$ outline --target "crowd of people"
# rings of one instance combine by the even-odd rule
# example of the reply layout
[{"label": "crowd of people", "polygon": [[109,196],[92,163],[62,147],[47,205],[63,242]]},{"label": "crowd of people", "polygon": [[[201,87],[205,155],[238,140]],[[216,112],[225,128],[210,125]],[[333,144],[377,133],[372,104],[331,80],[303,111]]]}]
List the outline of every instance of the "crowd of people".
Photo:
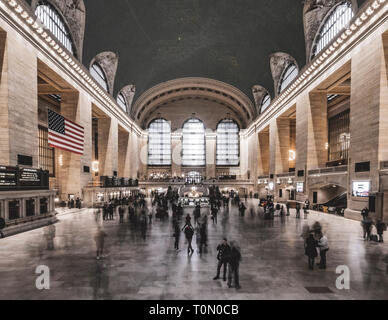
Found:
[{"label": "crowd of people", "polygon": [[[218,187],[210,187],[209,192],[210,209],[202,210],[199,201],[191,214],[189,212],[184,218],[184,209],[180,201],[178,192],[169,187],[165,194],[153,193],[151,199],[151,207],[147,208],[145,196],[140,194],[135,196],[113,199],[103,205],[102,210],[103,221],[113,220],[117,211],[119,218],[119,223],[124,223],[125,214],[128,213],[128,221],[141,231],[142,238],[146,241],[147,226],[152,224],[153,218],[163,221],[169,219],[171,212],[172,220],[172,235],[174,239],[174,249],[177,254],[181,251],[180,246],[182,232],[186,240],[188,257],[195,253],[193,246],[193,239],[196,238],[196,246],[199,254],[207,253],[208,243],[208,211],[213,224],[217,226],[219,213],[222,209],[223,215],[229,215],[229,205],[237,206],[241,218],[247,209],[247,196],[242,202],[238,195],[228,196],[220,193]],[[223,270],[223,280],[227,282],[229,288],[240,289],[239,274],[239,266],[242,259],[241,249],[236,241],[229,241],[225,238],[217,247],[217,272],[214,280],[219,280]],[[308,266],[310,270],[314,270],[316,258],[321,257],[317,264],[320,269],[327,269],[327,253],[329,249],[328,237],[323,233],[321,224],[317,222],[311,226],[305,225],[301,236],[304,241],[304,252],[308,259]],[[291,215],[291,208],[289,202],[285,205],[274,203],[273,198],[269,196],[264,203],[259,203],[264,220],[273,220],[276,216],[283,217]],[[386,229],[386,225],[379,220],[374,224],[366,209],[362,210],[363,219],[362,223],[365,240],[372,240],[373,236],[370,229],[375,225],[380,242],[383,242],[383,233]],[[104,239],[108,235],[99,227],[95,237],[97,249],[97,259],[103,258]],[[307,199],[303,204],[296,203],[295,218],[300,220],[302,208],[306,220],[311,206]],[[256,213],[257,209],[251,206],[250,211],[253,217]]]}]

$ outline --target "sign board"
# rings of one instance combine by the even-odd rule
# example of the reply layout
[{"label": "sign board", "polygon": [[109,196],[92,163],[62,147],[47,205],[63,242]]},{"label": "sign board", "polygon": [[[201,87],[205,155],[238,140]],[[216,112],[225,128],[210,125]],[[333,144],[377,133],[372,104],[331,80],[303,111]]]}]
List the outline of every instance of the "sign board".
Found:
[{"label": "sign board", "polygon": [[4,166],[0,166],[0,190],[4,191],[23,190],[45,189],[49,189],[49,172],[37,169]]},{"label": "sign board", "polygon": [[353,181],[353,196],[356,197],[369,197],[370,189],[370,181]]},{"label": "sign board", "polygon": [[296,191],[299,193],[303,193],[304,191],[304,183],[302,182],[297,182]]}]

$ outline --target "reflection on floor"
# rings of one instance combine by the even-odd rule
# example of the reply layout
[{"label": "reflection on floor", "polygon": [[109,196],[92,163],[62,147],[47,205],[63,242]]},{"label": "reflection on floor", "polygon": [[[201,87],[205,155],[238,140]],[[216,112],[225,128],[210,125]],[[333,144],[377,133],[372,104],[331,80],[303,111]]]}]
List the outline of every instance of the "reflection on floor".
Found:
[{"label": "reflection on floor", "polygon": [[[117,218],[113,221],[104,222],[103,227],[108,236],[106,240],[106,259],[96,261],[94,235],[99,223],[91,210],[60,216],[60,222],[56,226],[54,249],[50,250],[50,242],[47,237],[48,229],[39,229],[0,240],[0,299],[232,299],[388,299],[388,277],[384,258],[388,252],[388,245],[364,242],[359,222],[350,221],[339,217],[318,213],[310,213],[308,220],[297,220],[294,213],[285,219],[275,218],[274,222],[263,221],[257,214],[254,218],[249,213],[243,218],[239,217],[236,207],[231,207],[229,214],[220,212],[218,225],[212,225],[209,219],[209,250],[200,256],[197,252],[188,259],[183,234],[181,240],[182,251],[177,255],[173,248],[171,221],[155,221],[148,230],[147,241],[142,240],[140,234],[127,221],[120,225]],[[240,269],[242,290],[229,289],[224,281],[213,281],[216,265],[216,246],[224,236],[239,242],[242,249],[243,260]],[[309,271],[304,253],[303,241],[300,237],[303,225],[320,220],[329,240],[328,269]],[[35,283],[36,279],[35,268],[40,265],[47,265],[50,270],[50,290],[37,290]],[[336,290],[336,267],[343,264],[350,268],[350,290]]]}]

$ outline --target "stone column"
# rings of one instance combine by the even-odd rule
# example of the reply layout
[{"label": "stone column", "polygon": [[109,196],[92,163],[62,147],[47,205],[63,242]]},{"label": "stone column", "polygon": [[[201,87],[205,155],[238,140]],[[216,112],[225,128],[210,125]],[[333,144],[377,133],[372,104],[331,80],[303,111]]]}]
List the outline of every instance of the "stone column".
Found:
[{"label": "stone column", "polygon": [[129,136],[130,136],[129,132],[120,127],[119,129],[118,136],[118,176],[121,177],[130,177],[130,158],[131,154],[130,149],[130,141]]},{"label": "stone column", "polygon": [[263,132],[258,133],[258,162],[257,175],[260,176],[269,175],[269,131],[265,131]]},{"label": "stone column", "polygon": [[0,163],[4,165],[17,165],[17,159],[18,155],[23,155],[32,157],[33,161],[33,167],[38,167],[39,157],[38,122],[37,71],[37,58],[35,48],[28,44],[23,38],[12,32],[8,33],[1,31],[0,34],[0,136]]},{"label": "stone column", "polygon": [[208,179],[211,178],[215,178],[216,176],[216,148],[217,134],[213,132],[207,132],[206,135],[206,176]]},{"label": "stone column", "polygon": [[280,117],[275,120],[271,122],[270,129],[271,144],[270,145],[271,169],[271,173],[278,174],[285,173],[289,171],[289,161],[290,139],[290,122],[289,118],[284,118]]},{"label": "stone column", "polygon": [[131,164],[131,178],[133,179],[137,179],[139,168],[139,137],[136,132],[132,131],[131,134],[131,156],[130,160]]},{"label": "stone column", "polygon": [[118,123],[116,119],[112,118],[99,118],[98,122],[98,126],[99,164],[100,176],[113,176],[114,171],[118,171],[118,161],[117,157],[118,153]]}]

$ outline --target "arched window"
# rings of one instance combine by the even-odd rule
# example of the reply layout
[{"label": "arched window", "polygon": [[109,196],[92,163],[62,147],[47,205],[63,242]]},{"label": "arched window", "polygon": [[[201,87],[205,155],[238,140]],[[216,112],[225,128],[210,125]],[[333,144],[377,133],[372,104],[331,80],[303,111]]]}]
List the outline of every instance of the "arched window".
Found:
[{"label": "arched window", "polygon": [[353,17],[353,11],[351,2],[345,0],[345,2],[338,4],[328,15],[323,22],[322,26],[318,32],[313,48],[312,57],[316,56],[320,52],[338,35],[341,30],[347,26]]},{"label": "arched window", "polygon": [[49,30],[60,42],[67,50],[74,54],[74,48],[73,43],[71,39],[70,34],[65,22],[56,10],[52,5],[45,1],[40,1],[35,11],[35,15],[39,18],[45,27],[49,29]]},{"label": "arched window", "polygon": [[105,73],[98,63],[94,63],[91,68],[90,72],[94,79],[107,91],[108,91],[108,86],[107,79]]},{"label": "arched window", "polygon": [[231,120],[223,120],[218,124],[217,129],[217,153],[216,160],[217,166],[238,166],[240,161],[239,160],[240,153],[239,150],[240,143],[239,142],[239,127],[235,121]]},{"label": "arched window", "polygon": [[182,152],[182,166],[206,166],[206,159],[205,136],[205,128],[203,122],[198,119],[190,119],[184,124],[183,129]]},{"label": "arched window", "polygon": [[269,94],[266,94],[263,99],[262,101],[260,113],[262,113],[270,106],[271,102],[271,98]]},{"label": "arched window", "polygon": [[291,63],[284,71],[282,76],[281,79],[279,89],[279,94],[290,85],[292,81],[296,78],[299,72],[298,69],[294,63]]},{"label": "arched window", "polygon": [[121,93],[119,93],[117,97],[117,101],[119,106],[126,112],[128,112],[127,103],[125,98],[123,94]]},{"label": "arched window", "polygon": [[170,123],[163,119],[156,119],[150,123],[148,133],[148,165],[153,166],[167,166],[171,165],[171,128]]}]

